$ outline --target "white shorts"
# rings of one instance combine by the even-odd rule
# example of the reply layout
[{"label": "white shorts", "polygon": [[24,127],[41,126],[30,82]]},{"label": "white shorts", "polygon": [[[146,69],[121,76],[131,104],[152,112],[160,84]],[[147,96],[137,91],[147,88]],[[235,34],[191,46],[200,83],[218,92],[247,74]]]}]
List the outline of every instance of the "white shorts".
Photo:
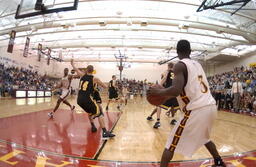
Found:
[{"label": "white shorts", "polygon": [[62,93],[60,97],[60,99],[65,100],[68,96],[70,92],[70,90],[68,89],[62,89]]},{"label": "white shorts", "polygon": [[254,100],[253,105],[256,109],[256,101],[255,102]]},{"label": "white shorts", "polygon": [[204,107],[191,111],[186,111],[186,114],[183,114],[183,115],[174,128],[171,132],[166,144],[166,149],[168,149],[172,152],[176,152],[181,154],[185,156],[191,157],[196,150],[205,144],[210,141],[210,134],[213,124],[213,123],[216,118],[217,114],[217,110],[216,105],[211,105],[209,106]]}]

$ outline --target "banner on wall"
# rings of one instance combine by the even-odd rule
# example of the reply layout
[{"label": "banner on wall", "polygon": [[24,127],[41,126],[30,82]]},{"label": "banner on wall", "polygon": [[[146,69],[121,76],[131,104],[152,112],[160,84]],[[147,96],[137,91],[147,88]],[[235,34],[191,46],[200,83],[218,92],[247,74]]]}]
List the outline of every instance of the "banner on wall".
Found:
[{"label": "banner on wall", "polygon": [[10,34],[10,38],[7,50],[7,52],[12,53],[13,52],[14,42],[16,35],[16,31],[12,30]]},{"label": "banner on wall", "polygon": [[47,64],[48,66],[50,63],[51,50],[52,49],[48,48],[48,52],[47,57],[48,55]]},{"label": "banner on wall", "polygon": [[62,60],[62,50],[59,50],[59,58],[61,62]]},{"label": "banner on wall", "polygon": [[28,56],[28,52],[29,48],[30,38],[28,37],[27,36],[25,46],[23,54],[24,57],[27,57]]},{"label": "banner on wall", "polygon": [[39,43],[38,46],[38,61],[40,62],[41,61],[42,51],[42,44]]}]

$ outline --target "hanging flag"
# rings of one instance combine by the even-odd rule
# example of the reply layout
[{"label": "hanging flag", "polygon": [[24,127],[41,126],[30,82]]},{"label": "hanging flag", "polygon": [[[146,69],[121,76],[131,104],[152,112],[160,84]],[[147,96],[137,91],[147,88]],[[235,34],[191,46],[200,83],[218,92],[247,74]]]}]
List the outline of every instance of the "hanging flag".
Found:
[{"label": "hanging flag", "polygon": [[10,34],[10,38],[7,50],[7,52],[12,53],[13,52],[14,42],[16,35],[16,31],[12,30]]},{"label": "hanging flag", "polygon": [[62,49],[60,49],[59,52],[59,60],[62,61]]},{"label": "hanging flag", "polygon": [[40,62],[41,61],[42,51],[42,44],[39,43],[38,46],[38,61]]},{"label": "hanging flag", "polygon": [[50,47],[49,49],[48,47],[48,52],[47,57],[48,55],[47,64],[48,66],[50,63],[51,51]]},{"label": "hanging flag", "polygon": [[28,37],[27,36],[25,46],[23,54],[24,57],[27,57],[28,56],[28,52],[29,48],[30,38]]}]

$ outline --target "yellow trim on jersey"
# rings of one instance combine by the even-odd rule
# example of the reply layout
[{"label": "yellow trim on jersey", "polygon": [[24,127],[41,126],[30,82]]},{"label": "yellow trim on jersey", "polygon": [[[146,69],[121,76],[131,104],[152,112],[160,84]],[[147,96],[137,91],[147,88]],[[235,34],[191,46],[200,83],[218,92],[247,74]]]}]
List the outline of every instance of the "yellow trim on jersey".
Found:
[{"label": "yellow trim on jersey", "polygon": [[160,105],[159,107],[160,107],[167,110],[170,108],[164,105]]},{"label": "yellow trim on jersey", "polygon": [[98,116],[100,112],[99,108],[97,104],[92,98],[90,95],[90,99],[92,100],[96,107],[96,113],[91,115],[92,116]]},{"label": "yellow trim on jersey", "polygon": [[189,115],[186,115],[185,113],[184,117],[189,118]]},{"label": "yellow trim on jersey", "polygon": [[[170,107],[163,105],[158,106],[166,110],[168,110],[172,107]],[[180,109],[180,107],[178,106],[173,108],[175,110]]]},{"label": "yellow trim on jersey", "polygon": [[180,125],[178,126],[184,129],[184,126],[182,125]]},{"label": "yellow trim on jersey", "polygon": [[178,143],[179,143],[180,138],[182,134],[186,124],[190,116],[191,112],[191,110],[187,111],[185,107],[183,109],[185,113],[185,114],[176,131],[172,140],[172,143],[169,148],[169,151],[174,152]]}]

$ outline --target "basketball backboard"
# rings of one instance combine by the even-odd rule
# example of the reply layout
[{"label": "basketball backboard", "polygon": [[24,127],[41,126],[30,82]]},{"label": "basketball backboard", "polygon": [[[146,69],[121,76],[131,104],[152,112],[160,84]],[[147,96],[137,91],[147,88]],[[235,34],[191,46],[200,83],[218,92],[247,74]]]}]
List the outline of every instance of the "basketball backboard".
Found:
[{"label": "basketball backboard", "polygon": [[15,18],[18,19],[29,17],[46,14],[60,12],[73,10],[77,10],[78,0],[21,0],[19,5],[18,5],[16,13]]},{"label": "basketball backboard", "polygon": [[235,13],[239,10],[248,4],[251,0],[204,0],[197,10],[197,12],[200,12],[204,10],[211,9],[215,9],[219,8],[226,9],[230,9],[231,6],[233,10],[235,11],[231,13],[233,14]]}]

